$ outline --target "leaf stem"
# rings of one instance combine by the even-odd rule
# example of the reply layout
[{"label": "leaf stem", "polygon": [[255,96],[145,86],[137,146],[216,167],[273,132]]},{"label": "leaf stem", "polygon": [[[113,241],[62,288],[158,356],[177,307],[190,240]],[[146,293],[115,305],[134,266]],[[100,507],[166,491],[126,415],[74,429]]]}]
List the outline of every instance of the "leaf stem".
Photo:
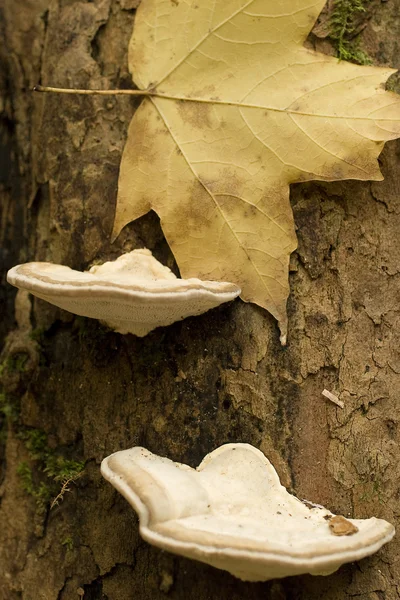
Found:
[{"label": "leaf stem", "polygon": [[146,96],[155,95],[151,90],[118,89],[112,90],[95,90],[82,89],[68,88],[70,89],[62,88],[45,86],[39,85],[33,86],[33,91],[38,92],[69,94],[90,95],[123,95]]}]

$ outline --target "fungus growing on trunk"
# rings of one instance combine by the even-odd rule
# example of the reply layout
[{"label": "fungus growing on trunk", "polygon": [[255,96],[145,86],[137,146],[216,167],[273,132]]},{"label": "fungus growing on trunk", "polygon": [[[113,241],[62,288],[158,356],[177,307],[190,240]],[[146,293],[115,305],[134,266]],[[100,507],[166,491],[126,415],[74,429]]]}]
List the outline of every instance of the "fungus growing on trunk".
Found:
[{"label": "fungus growing on trunk", "polygon": [[170,269],[158,262],[147,249],[138,249],[123,255],[113,261],[109,261],[83,272],[77,271],[65,266],[44,262],[33,262],[16,266],[8,272],[7,279],[9,283],[69,312],[79,315],[98,319],[119,333],[131,333],[142,337],[157,327],[169,325],[187,317],[201,314],[225,302],[231,301],[240,294],[240,288],[233,283],[210,281],[203,281],[194,278],[185,280],[177,278]]},{"label": "fungus growing on trunk", "polygon": [[138,447],[115,453],[102,461],[101,473],[128,501],[138,513],[140,521],[140,533],[145,540],[165,550],[204,562],[227,571],[243,580],[264,581],[275,578],[306,573],[325,576],[335,571],[344,563],[360,559],[373,553],[394,536],[394,526],[381,519],[351,519],[346,522],[354,527],[351,535],[335,535],[329,523],[334,514],[322,507],[308,507],[290,493],[281,485],[275,469],[262,453],[250,444],[225,444],[207,455],[197,469],[155,455],[143,448]]}]

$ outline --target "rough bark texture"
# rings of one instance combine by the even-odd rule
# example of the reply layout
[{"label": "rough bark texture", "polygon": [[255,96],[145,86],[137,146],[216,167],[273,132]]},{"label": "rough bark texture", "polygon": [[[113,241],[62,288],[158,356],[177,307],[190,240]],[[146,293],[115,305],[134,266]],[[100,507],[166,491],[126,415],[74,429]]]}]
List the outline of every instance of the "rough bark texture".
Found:
[{"label": "rough bark texture", "polygon": [[[277,468],[283,483],[300,497],[324,504],[335,512],[356,517],[380,516],[394,523],[400,514],[399,341],[400,143],[389,143],[381,157],[384,183],[307,184],[292,187],[292,199],[299,236],[299,250],[292,256],[289,343],[282,349],[275,321],[261,309],[239,302],[155,332],[143,339],[111,333],[94,321],[74,317],[3,285],[1,295],[0,341],[4,341],[1,366],[0,600],[163,600],[213,599],[390,600],[400,598],[400,543],[398,537],[372,558],[342,568],[328,578],[307,576],[260,584],[242,583],[224,572],[158,551],[140,540],[136,516],[128,505],[99,474],[100,459],[119,449],[141,444],[154,452],[195,466],[210,451],[224,442],[245,441],[261,448]],[[95,260],[114,258],[123,250],[146,246],[167,265],[175,267],[155,214],[127,227],[114,245],[109,244],[115,201],[119,162],[129,122],[138,101],[127,98],[36,96],[29,89],[37,83],[68,87],[130,87],[126,56],[137,0],[3,0],[0,17],[6,43],[1,48],[0,142],[2,163],[0,228],[2,284],[8,267],[31,259],[55,261],[83,270]],[[375,63],[399,66],[400,0],[383,3],[374,0],[363,17],[363,41]],[[82,476],[71,484],[58,505],[50,510],[48,501],[62,486],[45,472],[49,457],[87,462]],[[346,404],[342,411],[320,396],[324,387],[339,394]],[[323,51],[333,52],[327,41],[311,35],[310,42]]]}]

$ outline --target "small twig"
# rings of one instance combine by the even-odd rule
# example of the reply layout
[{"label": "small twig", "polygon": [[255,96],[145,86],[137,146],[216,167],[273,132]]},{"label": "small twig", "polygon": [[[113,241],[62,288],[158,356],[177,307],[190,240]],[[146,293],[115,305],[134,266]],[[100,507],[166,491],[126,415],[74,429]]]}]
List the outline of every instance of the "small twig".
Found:
[{"label": "small twig", "polygon": [[63,498],[66,492],[72,491],[68,487],[69,484],[75,482],[78,478],[82,476],[83,472],[82,470],[82,472],[73,477],[71,477],[65,480],[62,484],[61,490],[53,500],[50,506],[50,510],[51,510],[56,506],[59,504],[59,503]]},{"label": "small twig", "polygon": [[343,409],[344,407],[344,402],[342,401],[336,396],[327,390],[325,388],[322,392],[322,395],[327,398],[331,401],[338,406]]},{"label": "small twig", "polygon": [[302,503],[306,505],[307,507],[311,509],[312,508],[324,509],[326,510],[324,506],[320,505],[321,504],[314,503],[305,499],[300,499]]},{"label": "small twig", "polygon": [[151,90],[118,89],[112,90],[95,90],[81,89],[69,88],[71,89],[45,86],[39,85],[33,86],[33,91],[38,92],[69,94],[72,95],[76,94],[83,95],[123,95],[146,96],[155,95]]}]

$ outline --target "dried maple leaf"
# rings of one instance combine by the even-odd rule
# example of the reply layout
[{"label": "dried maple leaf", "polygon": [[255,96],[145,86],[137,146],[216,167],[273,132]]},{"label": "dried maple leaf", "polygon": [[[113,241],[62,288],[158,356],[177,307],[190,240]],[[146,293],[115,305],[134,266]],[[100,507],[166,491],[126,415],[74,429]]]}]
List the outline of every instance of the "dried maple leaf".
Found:
[{"label": "dried maple leaf", "polygon": [[182,276],[234,282],[242,286],[242,299],[262,305],[278,319],[284,343],[287,327],[288,265],[290,253],[296,248],[295,228],[289,201],[289,183],[309,180],[382,179],[377,159],[385,141],[400,136],[400,98],[384,90],[383,84],[394,71],[390,69],[354,65],[305,49],[302,45],[324,4],[324,0],[142,0],[136,16],[135,28],[130,44],[129,63],[134,82],[147,96],[133,117],[122,159],[114,232],[115,238],[126,224],[153,209],[160,216],[162,228],[179,266]]}]

